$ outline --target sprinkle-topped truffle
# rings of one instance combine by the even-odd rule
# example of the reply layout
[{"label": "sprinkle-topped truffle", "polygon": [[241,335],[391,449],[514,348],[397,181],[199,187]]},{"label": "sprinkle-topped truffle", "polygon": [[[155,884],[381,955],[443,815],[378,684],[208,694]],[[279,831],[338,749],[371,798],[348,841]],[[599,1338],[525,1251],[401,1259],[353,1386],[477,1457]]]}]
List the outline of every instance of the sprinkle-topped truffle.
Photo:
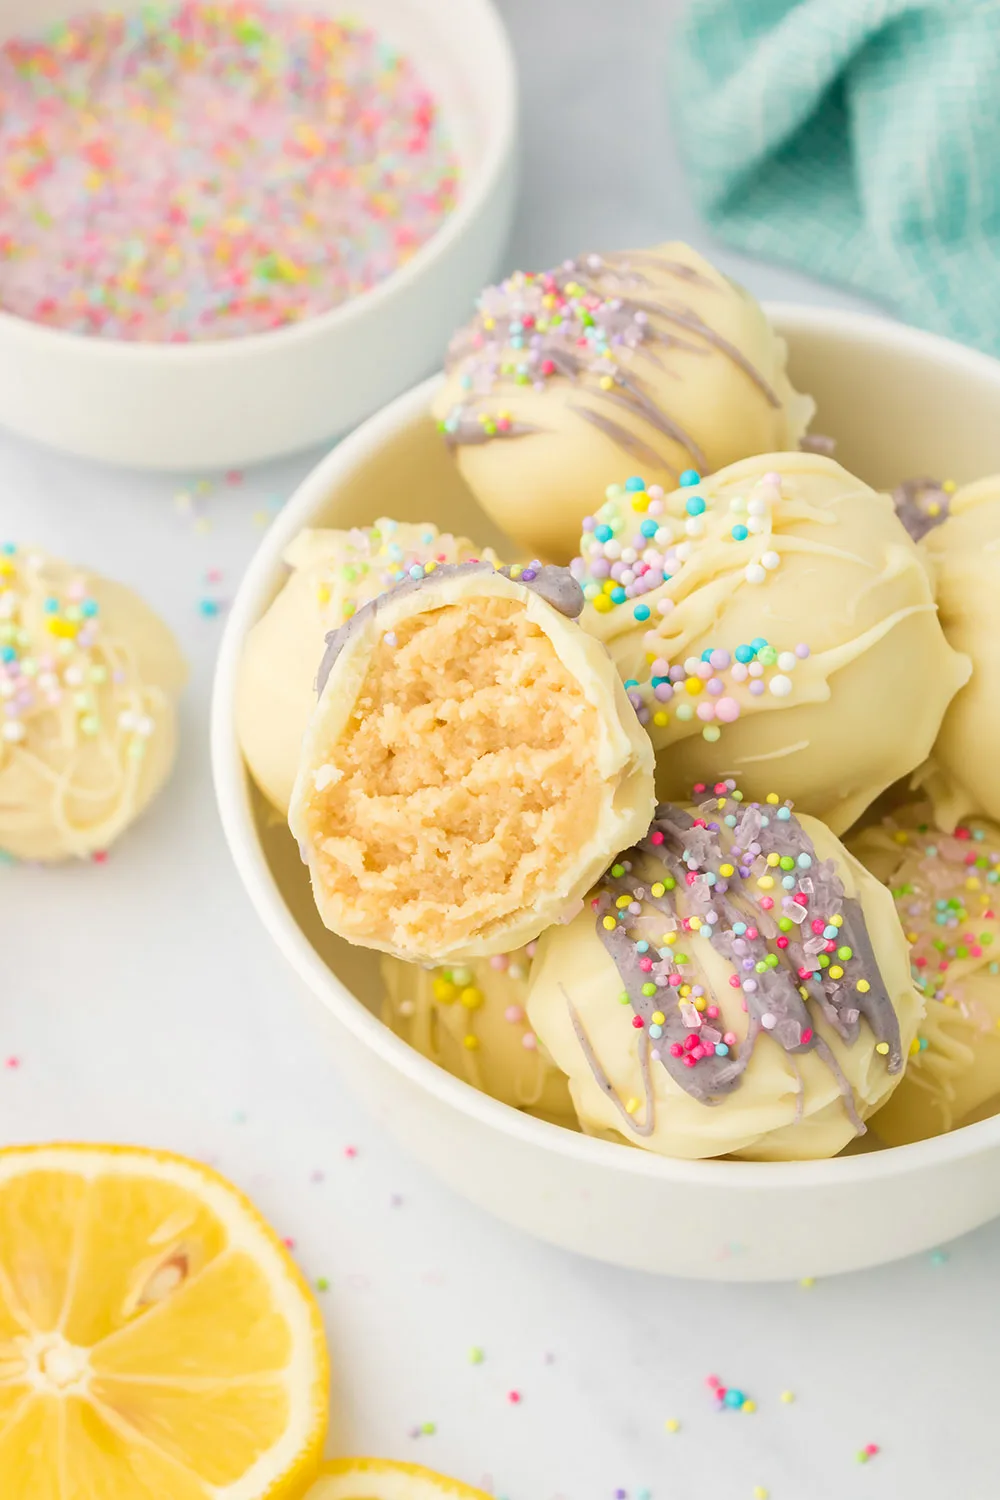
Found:
[{"label": "sprinkle-topped truffle", "polygon": [[442,433],[478,498],[500,527],[523,547],[560,563],[571,558],[587,486],[607,486],[627,461],[642,466],[651,481],[672,487],[686,469],[711,470],[748,453],[797,446],[813,407],[792,390],[784,370],[784,350],[754,300],[686,245],[673,243],[642,251],[583,255],[542,273],[519,272],[481,294],[474,319],[455,336],[449,349],[446,382],[433,407]]},{"label": "sprinkle-topped truffle", "polygon": [[186,674],[170,633],[136,596],[102,578],[8,543],[0,547],[0,848],[25,859],[53,859],[90,854],[106,849],[158,788],[172,764],[174,743],[174,697]]},{"label": "sprinkle-topped truffle", "polygon": [[950,834],[936,826],[927,803],[910,803],[851,839],[852,852],[890,888],[910,951],[913,984],[928,1002],[924,1022],[911,1047],[911,1063],[898,1096],[880,1113],[877,1130],[895,1144],[955,1127],[1000,1090],[1000,828],[983,818],[966,819]]},{"label": "sprinkle-topped truffle", "polygon": [[669,1155],[697,1157],[739,1152],[759,1159],[832,1155],[864,1128],[863,1121],[897,1084],[922,1005],[909,981],[905,944],[886,891],[854,862],[825,826],[797,812],[775,792],[753,802],[728,778],[694,787],[694,805],[661,804],[646,837],[611,866],[570,928],[544,934],[532,974],[528,1015],[557,1062],[567,1071],[584,1129],[614,1128],[629,1140]]},{"label": "sprinkle-topped truffle", "polygon": [[949,648],[941,629],[926,561],[895,515],[891,502],[820,453],[776,453],[742,461],[705,479],[692,469],[670,494],[638,473],[611,487],[603,505],[583,523],[579,554],[569,567],[585,592],[584,628],[606,644],[657,752],[660,796],[681,799],[696,776],[737,771],[747,797],[760,798],[769,790],[774,764],[779,761],[783,787],[799,809],[823,817],[836,832],[850,826],[884,787],[916,767],[934,743],[946,704],[968,677],[968,662]]}]

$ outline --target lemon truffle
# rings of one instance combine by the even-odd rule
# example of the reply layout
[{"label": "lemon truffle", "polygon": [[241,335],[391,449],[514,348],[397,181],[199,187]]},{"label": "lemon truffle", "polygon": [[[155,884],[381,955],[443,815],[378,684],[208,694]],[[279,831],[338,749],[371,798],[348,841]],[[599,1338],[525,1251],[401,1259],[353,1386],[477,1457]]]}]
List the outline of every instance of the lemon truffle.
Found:
[{"label": "lemon truffle", "polygon": [[951,834],[937,826],[928,802],[912,802],[848,840],[853,853],[891,892],[909,945],[913,982],[925,998],[927,1007],[902,1083],[872,1122],[872,1131],[891,1146],[946,1132],[974,1118],[1000,1091],[1000,828],[985,818],[965,818]]},{"label": "lemon truffle", "polygon": [[530,943],[525,949],[453,966],[429,969],[384,955],[381,964],[386,993],[381,1017],[396,1034],[447,1071],[502,1102],[558,1123],[576,1126],[567,1081],[536,1036],[526,1016],[528,976],[535,945]]},{"label": "lemon truffle", "polygon": [[666,243],[651,249],[582,256],[548,272],[518,274],[480,294],[474,319],[453,338],[446,364],[447,378],[434,403],[434,413],[473,494],[502,530],[528,551],[564,564],[574,553],[589,494],[600,493],[631,467],[669,489],[690,466],[706,473],[750,454],[797,447],[813,413],[813,402],[794,391],[785,372],[786,350],[753,297],[684,243]]},{"label": "lemon truffle", "polygon": [[320,699],[305,735],[288,821],[309,866],[317,908],[325,924],[347,940],[420,962],[456,962],[520,947],[575,908],[615,850],[632,841],[649,824],[653,803],[653,752],[604,648],[580,629],[574,617],[583,603],[578,586],[564,569],[536,566],[499,571],[486,562],[440,566],[377,597],[332,636],[319,674]]},{"label": "lemon truffle", "polygon": [[187,674],[171,631],[134,592],[85,568],[71,565],[36,550],[0,547],[0,850],[15,858],[49,862],[101,853],[110,847],[159,791],[173,767],[176,744],[175,702]]},{"label": "lemon truffle", "polygon": [[948,643],[938,618],[928,562],[896,517],[890,497],[878,494],[831,459],[817,454],[777,453],[740,461],[703,481],[693,470],[670,495],[637,476],[616,487],[585,526],[573,570],[587,599],[581,623],[609,648],[657,751],[658,795],[677,800],[697,777],[735,776],[747,796],[760,800],[777,782],[800,810],[822,818],[838,833],[846,830],[884,789],[916,767],[930,752],[950,700],[969,677],[969,659]]},{"label": "lemon truffle", "polygon": [[1000,777],[997,773],[997,747],[1000,742],[1000,595],[1000,474],[946,493],[947,504],[940,504],[922,543],[933,566],[942,627],[950,644],[972,661],[972,677],[949,706],[921,782],[933,798],[937,821],[949,830],[966,814],[982,814],[1000,822]]},{"label": "lemon truffle", "polygon": [[672,1157],[699,1158],[730,1154],[761,1160],[828,1157],[845,1147],[898,1083],[923,1006],[910,980],[907,949],[889,892],[852,857],[824,825],[772,797],[753,804],[729,781],[695,787],[696,806],[661,805],[648,836],[611,866],[577,919],[542,936],[531,974],[527,1014],[538,1035],[566,1074],[582,1128]]},{"label": "lemon truffle", "polygon": [[245,760],[257,785],[277,809],[286,815],[296,773],[303,734],[316,702],[316,676],[328,633],[340,627],[361,606],[429,562],[437,564],[462,562],[472,559],[497,560],[490,549],[481,549],[468,539],[441,532],[431,523],[406,523],[381,517],[372,526],[347,530],[307,529],[298,535],[282,557],[291,574],[265,613],[248,634],[239,671],[236,711],[237,734]]}]

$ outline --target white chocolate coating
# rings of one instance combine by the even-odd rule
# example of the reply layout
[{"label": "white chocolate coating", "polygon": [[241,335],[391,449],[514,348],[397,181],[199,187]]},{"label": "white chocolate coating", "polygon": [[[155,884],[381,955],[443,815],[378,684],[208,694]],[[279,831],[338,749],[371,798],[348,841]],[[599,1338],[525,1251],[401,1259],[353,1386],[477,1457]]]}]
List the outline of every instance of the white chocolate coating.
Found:
[{"label": "white chocolate coating", "polygon": [[951,496],[949,518],[928,532],[922,544],[935,568],[940,619],[949,643],[972,659],[972,677],[949,707],[920,782],[933,798],[936,819],[943,828],[952,829],[965,814],[981,813],[1000,821],[1000,777],[997,752],[1000,733],[1000,474],[959,489]]},{"label": "white chocolate coating", "polygon": [[124,831],[162,787],[172,768],[176,744],[175,701],[187,676],[184,663],[170,630],[135,593],[122,585],[30,549],[0,552],[0,849],[15,858],[50,862],[104,852]]},{"label": "white chocolate coating", "polygon": [[911,802],[849,840],[853,854],[891,890],[910,950],[914,982],[926,997],[927,1010],[904,1077],[889,1103],[876,1115],[871,1128],[886,1144],[897,1145],[943,1133],[980,1116],[1000,1090],[1000,828],[984,818],[963,820],[954,834],[944,832],[935,824],[929,803]]},{"label": "white chocolate coating", "polygon": [[[567,1073],[581,1128],[671,1157],[694,1158],[735,1155],[758,1160],[816,1159],[834,1155],[853,1141],[859,1124],[887,1099],[900,1080],[878,1048],[889,1051],[863,1018],[853,1041],[846,1041],[813,994],[805,1001],[808,1036],[796,1028],[792,1037],[811,1044],[809,1050],[780,1043],[781,1020],[773,1034],[760,1028],[753,1039],[740,991],[739,969],[706,934],[714,929],[703,920],[699,929],[683,927],[698,908],[682,880],[670,898],[679,926],[659,918],[671,946],[658,951],[674,955],[683,944],[678,970],[694,988],[680,1007],[710,1007],[684,1023],[698,1028],[706,1014],[740,1066],[749,1040],[753,1051],[731,1090],[706,1100],[682,1085],[654,1050],[664,1045],[651,1025],[648,1040],[632,1006],[623,1002],[623,976],[600,932],[601,916],[588,908],[567,927],[550,929],[540,941],[530,977],[528,1016],[559,1066]],[[846,902],[857,901],[878,973],[863,965],[853,973],[870,974],[872,990],[880,981],[895,1013],[902,1053],[910,1047],[923,1006],[910,981],[907,950],[889,893],[850,855],[824,825],[803,815],[798,821],[820,861],[832,861]],[[641,933],[655,959],[658,919],[647,910],[627,919],[629,937]],[[646,853],[632,865],[647,892],[666,875],[667,865]],[[749,883],[738,900],[746,922],[764,927],[763,898]],[[647,1003],[652,1006],[672,991],[661,987]],[[845,960],[846,984],[856,983]]]},{"label": "white chocolate coating", "polygon": [[[348,940],[418,962],[445,963],[512,951],[573,910],[615,851],[643,834],[653,812],[653,756],[606,651],[533,588],[484,564],[436,569],[415,586],[401,585],[358,612],[331,647],[318,705],[306,731],[288,821],[309,868],[317,907],[325,925]],[[579,591],[563,569],[557,575],[579,606]]]},{"label": "white chocolate coating", "polygon": [[[882,790],[917,766],[931,750],[947,705],[969,676],[969,662],[947,642],[938,618],[925,556],[904,530],[888,497],[878,494],[826,456],[805,453],[777,453],[745,460],[665,497],[655,490],[617,490],[595,515],[594,526],[612,530],[611,548],[636,561],[620,603],[611,603],[605,543],[594,528],[581,537],[582,558],[571,567],[589,599],[580,622],[609,648],[657,751],[658,795],[677,801],[695,779],[734,775],[748,797],[762,799],[777,783],[798,809],[823,818],[838,834],[850,826]],[[657,527],[654,535],[633,545],[643,523]]]},{"label": "white chocolate coating", "polygon": [[634,471],[670,489],[690,466],[707,473],[750,454],[797,447],[814,411],[812,400],[793,391],[785,370],[786,351],[754,298],[684,243],[671,242],[646,250],[583,256],[550,273],[518,274],[481,294],[476,320],[456,335],[449,352],[447,382],[433,406],[467,483],[494,522],[531,554],[566,563],[575,551],[581,523],[609,484]]},{"label": "white chocolate coating", "polygon": [[372,527],[347,531],[320,529],[302,531],[284,554],[284,562],[292,571],[283,588],[248,635],[241,664],[236,706],[237,732],[243,754],[256,783],[275,807],[286,815],[295,778],[303,734],[316,703],[315,684],[327,634],[339,628],[362,605],[394,585],[415,564],[460,562],[479,557],[494,561],[494,554],[464,538],[440,533],[432,523],[403,523],[381,517]]},{"label": "white chocolate coating", "polygon": [[468,965],[430,970],[386,956],[380,966],[387,991],[381,1015],[386,1024],[409,1044],[449,1072],[504,1103],[558,1123],[576,1126],[567,1082],[531,1029],[525,1010],[533,945],[513,953],[469,961]]}]

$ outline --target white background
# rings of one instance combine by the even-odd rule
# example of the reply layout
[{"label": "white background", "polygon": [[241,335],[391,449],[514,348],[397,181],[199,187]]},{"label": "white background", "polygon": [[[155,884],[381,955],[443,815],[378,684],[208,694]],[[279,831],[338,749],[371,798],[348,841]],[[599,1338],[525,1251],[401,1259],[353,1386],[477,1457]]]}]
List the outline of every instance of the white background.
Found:
[{"label": "white background", "polygon": [[[231,595],[273,509],[315,461],[311,454],[217,487],[199,503],[205,529],[175,502],[186,481],[124,475],[56,457],[0,435],[0,532],[98,567],[138,587],[175,627],[192,662],[178,771],[167,793],[103,866],[0,869],[0,1138],[6,1142],[62,1137],[150,1142],[209,1159],[243,1186],[295,1247],[308,1276],[330,1281],[322,1296],[335,1371],[331,1452],[362,1451],[428,1462],[515,1500],[612,1500],[616,1488],[662,1500],[750,1500],[759,1484],[776,1500],[994,1499],[1000,1489],[992,1415],[998,1388],[1000,1226],[983,1231],[931,1257],[805,1289],[703,1286],[603,1268],[532,1243],[450,1196],[385,1138],[325,1061],[325,1030],[263,935],[230,866],[214,811],[206,746],[210,679],[222,621],[201,616],[200,599]],[[685,237],[706,248],[761,295],[858,305],[855,299],[711,248],[697,222],[673,153],[663,80],[670,5],[653,0],[504,0],[523,75],[526,154],[523,203],[508,264],[544,265],[575,251]],[[704,1381],[713,1372],[757,1399],[757,1414],[717,1413]],[[854,1455],[868,1441],[883,1449],[866,1467]],[[434,1436],[409,1436],[425,1420],[437,1424]],[[467,1357],[475,1344],[486,1354],[477,1367]]]}]

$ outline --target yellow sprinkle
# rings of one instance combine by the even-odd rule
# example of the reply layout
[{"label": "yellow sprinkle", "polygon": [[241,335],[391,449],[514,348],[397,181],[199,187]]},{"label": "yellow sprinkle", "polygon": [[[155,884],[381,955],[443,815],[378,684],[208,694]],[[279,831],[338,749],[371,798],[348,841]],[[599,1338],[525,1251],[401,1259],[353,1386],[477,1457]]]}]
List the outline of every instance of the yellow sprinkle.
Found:
[{"label": "yellow sprinkle", "polygon": [[631,904],[631,895],[625,894],[616,898],[616,905],[619,909],[623,909]]},{"label": "yellow sprinkle", "polygon": [[786,1390],[781,1393],[780,1399],[785,1404],[792,1404],[795,1399],[794,1393],[790,1390]]},{"label": "yellow sprinkle", "polygon": [[662,945],[669,946],[675,945],[677,941],[677,934],[673,932],[668,932],[663,935],[661,941]]},{"label": "yellow sprinkle", "polygon": [[[918,1037],[914,1037],[911,1042],[909,1048],[909,1053],[912,1057],[921,1051],[920,1042]],[[998,1027],[1000,1027],[1000,1021],[998,1021]]]},{"label": "yellow sprinkle", "polygon": [[918,934],[914,931],[910,931],[905,934],[907,942],[912,945],[918,940]]},{"label": "yellow sprinkle", "polygon": [[721,865],[719,871],[720,875],[727,879],[735,873],[734,865],[727,863]]},{"label": "yellow sprinkle", "polygon": [[476,1009],[483,1004],[483,995],[481,991],[473,985],[465,988],[460,992],[459,999],[465,1009],[472,1010]]},{"label": "yellow sprinkle", "polygon": [[957,1004],[956,998],[950,994],[943,997],[943,1003],[950,1008],[955,1008]]},{"label": "yellow sprinkle", "polygon": [[696,696],[702,692],[704,688],[704,683],[699,677],[690,677],[685,680],[684,687],[687,693],[692,696]]},{"label": "yellow sprinkle", "polygon": [[805,986],[800,985],[799,990],[800,996],[804,999],[808,999],[809,997],[808,991]]},{"label": "yellow sprinkle", "polygon": [[957,488],[957,484],[956,481],[948,479],[942,483],[941,487],[944,492],[950,494],[954,493]]},{"label": "yellow sprinkle", "polygon": [[871,987],[869,981],[862,979],[857,982],[856,988],[858,992],[865,994],[869,992]]},{"label": "yellow sprinkle", "polygon": [[775,805],[780,801],[777,793],[772,792],[766,795],[766,802],[771,805]]},{"label": "yellow sprinkle", "polygon": [[664,727],[669,721],[669,716],[666,712],[660,711],[653,715],[653,723],[658,727]]},{"label": "yellow sprinkle", "polygon": [[764,1487],[759,1485],[754,1487],[753,1494],[754,1500],[769,1500],[769,1491]]},{"label": "yellow sprinkle", "polygon": [[320,585],[317,589],[317,602],[321,605],[325,605],[330,602],[331,593],[329,587],[325,585]]},{"label": "yellow sprinkle", "polygon": [[653,1024],[658,1025],[663,1025],[665,1021],[665,1017],[664,1013],[660,1011],[656,1011],[652,1015],[651,1019]]},{"label": "yellow sprinkle", "polygon": [[677,1419],[671,1418],[665,1421],[664,1425],[667,1432],[672,1433],[679,1432],[681,1425]]},{"label": "yellow sprinkle", "polygon": [[602,613],[608,612],[614,607],[612,602],[608,595],[603,593],[596,596],[591,602],[592,605],[595,610]]},{"label": "yellow sprinkle", "polygon": [[651,895],[655,898],[660,898],[665,894],[666,886],[660,882],[652,884],[650,891]]},{"label": "yellow sprinkle", "polygon": [[743,1401],[741,1409],[744,1412],[753,1414],[757,1409],[757,1404],[751,1397]]},{"label": "yellow sprinkle", "polygon": [[643,513],[647,511],[650,503],[649,495],[643,491],[633,492],[632,499],[632,507],[636,512]]},{"label": "yellow sprinkle", "polygon": [[77,624],[57,617],[49,618],[48,625],[48,631],[59,638],[72,639],[76,637],[79,628]]},{"label": "yellow sprinkle", "polygon": [[679,993],[682,998],[687,998],[691,992],[691,986],[688,984],[682,984],[679,989]]},{"label": "yellow sprinkle", "polygon": [[467,1034],[463,1039],[463,1045],[466,1049],[471,1051],[478,1050],[479,1046],[479,1041],[477,1037],[471,1034]]},{"label": "yellow sprinkle", "polygon": [[839,965],[833,965],[828,969],[829,976],[833,979],[838,979],[843,977],[844,969]]},{"label": "yellow sprinkle", "polygon": [[886,1055],[889,1051],[889,1044],[886,1042],[880,1042],[876,1044],[875,1051],[881,1055]]},{"label": "yellow sprinkle", "polygon": [[758,877],[756,884],[761,890],[771,890],[774,886],[774,878],[768,875]]},{"label": "yellow sprinkle", "polygon": [[601,389],[606,390],[612,389],[614,385],[613,377],[606,375],[599,378],[599,385]]},{"label": "yellow sprinkle", "polygon": [[425,574],[428,574],[434,571],[438,565],[435,560],[432,559],[425,562],[424,567]]},{"label": "yellow sprinkle", "polygon": [[521,565],[515,564],[510,567],[510,576],[512,580],[517,580],[520,576],[523,570]]},{"label": "yellow sprinkle", "polygon": [[697,997],[694,1002],[696,1008],[699,1012],[703,1012],[707,1006],[707,1001],[702,997]]},{"label": "yellow sprinkle", "polygon": [[843,915],[837,915],[830,918],[830,924],[839,927],[843,924]]},{"label": "yellow sprinkle", "polygon": [[609,578],[604,583],[602,587],[604,593],[610,595],[613,590],[618,586],[617,582],[613,579]]},{"label": "yellow sprinkle", "polygon": [[615,929],[618,925],[615,919],[610,916],[604,916],[602,924],[604,929],[610,931]]},{"label": "yellow sprinkle", "polygon": [[908,842],[909,836],[905,830],[897,830],[893,835],[894,840],[899,844],[904,845]]},{"label": "yellow sprinkle", "polygon": [[634,1114],[638,1107],[638,1100],[634,1096],[628,1099],[625,1105],[626,1112],[630,1115]]},{"label": "yellow sprinkle", "polygon": [[965,884],[965,888],[968,890],[976,890],[980,888],[980,882],[978,878],[974,876],[967,877]]},{"label": "yellow sprinkle", "polygon": [[815,1284],[815,1278],[811,1277],[805,1277],[800,1279],[799,1285],[804,1289],[812,1289]]},{"label": "yellow sprinkle", "polygon": [[689,920],[689,926],[691,930],[696,931],[700,930],[702,924],[700,918],[696,916],[692,916]]},{"label": "yellow sprinkle", "polygon": [[452,983],[443,979],[435,979],[432,986],[434,997],[440,1004],[452,1004],[458,995],[458,988]]}]

